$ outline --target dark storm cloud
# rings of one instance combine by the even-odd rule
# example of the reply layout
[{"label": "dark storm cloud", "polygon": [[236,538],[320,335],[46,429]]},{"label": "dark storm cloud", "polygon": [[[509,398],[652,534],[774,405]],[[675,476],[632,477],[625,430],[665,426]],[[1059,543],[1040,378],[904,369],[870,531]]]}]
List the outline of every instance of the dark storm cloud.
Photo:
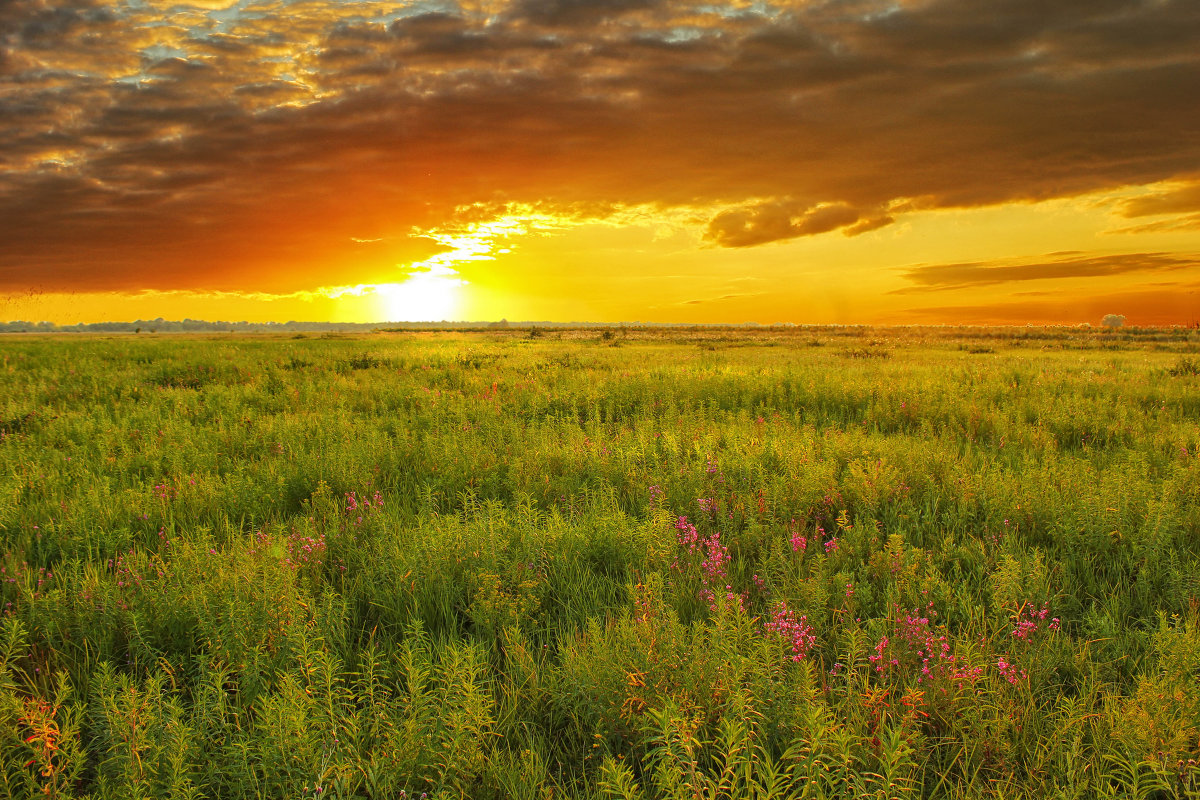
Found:
[{"label": "dark storm cloud", "polygon": [[509,7],[509,15],[515,19],[524,19],[539,23],[548,24],[593,25],[598,21],[619,17],[629,12],[666,5],[656,0],[517,0]]},{"label": "dark storm cloud", "polygon": [[1074,253],[1056,253],[1037,261],[996,261],[925,265],[910,268],[904,272],[904,277],[918,285],[893,292],[898,294],[933,291],[1047,279],[1110,276],[1133,272],[1145,272],[1172,271],[1200,266],[1200,257],[1166,253],[1140,253],[1099,256]]},{"label": "dark storm cloud", "polygon": [[[638,205],[693,208],[709,217],[708,238],[715,245],[741,247],[836,230],[852,235],[883,226],[905,207],[968,206],[1065,196],[1093,190],[1188,178],[1200,157],[1200,4],[1188,1],[1083,0],[1053,3],[1007,0],[982,6],[967,0],[733,5],[625,0],[461,4],[433,14],[363,2],[262,3],[214,14],[194,3],[131,6],[15,0],[0,7],[0,289],[37,283],[53,288],[304,288],[330,262],[321,283],[352,283],[432,251],[415,233],[453,220],[456,208],[531,203],[564,210]],[[349,239],[384,238],[395,246],[372,262],[336,260]],[[1185,189],[1159,197],[1157,208],[1182,209],[1195,198]],[[1131,216],[1154,213],[1150,199],[1125,206]]]}]

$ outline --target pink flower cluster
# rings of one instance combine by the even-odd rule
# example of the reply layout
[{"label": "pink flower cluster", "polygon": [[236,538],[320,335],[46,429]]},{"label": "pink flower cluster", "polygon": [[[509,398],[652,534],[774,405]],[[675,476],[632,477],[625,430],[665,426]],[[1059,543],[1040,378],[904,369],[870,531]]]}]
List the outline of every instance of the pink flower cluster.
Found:
[{"label": "pink flower cluster", "polygon": [[873,664],[877,673],[883,673],[888,666],[899,666],[899,660],[894,657],[886,661],[885,653],[890,645],[890,641],[889,637],[885,635],[880,639],[875,648],[875,654],[868,657],[868,661]]},{"label": "pink flower cluster", "polygon": [[893,638],[884,635],[876,646],[874,655],[868,656],[869,662],[873,664],[876,672],[882,675],[893,669],[908,669],[917,671],[916,679],[918,683],[941,678],[948,679],[961,688],[968,684],[974,684],[982,674],[982,669],[967,667],[958,656],[952,653],[947,637],[932,627],[930,617],[937,616],[930,602],[923,611],[906,612],[901,616],[899,608],[895,609],[897,615],[893,627]]},{"label": "pink flower cluster", "polygon": [[[793,529],[795,525],[795,520],[792,520],[792,524],[788,526],[791,532],[790,541],[793,552],[803,552],[806,550],[808,541],[807,536],[801,534],[798,528]],[[823,534],[823,530],[818,527],[818,534]]]},{"label": "pink flower cluster", "polygon": [[[1035,609],[1033,605],[1026,603],[1019,609],[1011,636],[1024,641],[1030,641],[1034,634],[1039,630],[1041,623],[1045,622],[1049,614],[1049,605],[1045,604],[1039,609]],[[1055,631],[1060,630],[1060,621],[1059,617],[1053,617],[1047,624],[1047,629]]]},{"label": "pink flower cluster", "polygon": [[293,531],[288,538],[287,545],[288,555],[284,563],[295,568],[312,564],[319,564],[326,550],[325,533],[314,536],[305,535],[299,532]]},{"label": "pink flower cluster", "polygon": [[[949,643],[945,635],[937,635],[930,627],[929,617],[918,616],[914,613],[907,613],[903,619],[898,620],[897,626],[898,634],[920,660],[921,666],[921,674],[918,678],[918,682],[939,672],[945,672],[953,667],[957,659],[951,654]],[[930,603],[926,610],[936,615]]]},{"label": "pink flower cluster", "polygon": [[[161,482],[154,485],[153,490],[154,496],[161,500],[170,501],[177,498],[183,484],[182,477],[173,479],[165,477]],[[188,485],[193,486],[197,485],[197,481],[194,475],[188,475]]]},{"label": "pink flower cluster", "polygon": [[716,591],[723,587],[728,597],[733,597],[732,588],[728,583],[728,566],[730,559],[728,548],[721,544],[719,532],[715,531],[705,537],[701,536],[694,525],[688,522],[686,516],[680,516],[675,525],[678,544],[691,555],[701,555],[703,559],[700,565],[702,587],[698,595],[714,609],[716,604]]},{"label": "pink flower cluster", "polygon": [[379,491],[375,491],[372,497],[368,497],[365,493],[361,494],[352,491],[345,494],[346,505],[345,511],[348,516],[356,516],[355,523],[362,524],[365,515],[369,515],[383,508],[383,497]]},{"label": "pink flower cluster", "polygon": [[764,626],[767,631],[777,634],[784,638],[790,645],[793,661],[799,662],[805,658],[816,643],[816,638],[812,628],[808,623],[806,615],[796,616],[794,612],[787,606],[786,602],[780,602],[776,608],[772,619],[766,622]]},{"label": "pink flower cluster", "polygon": [[1016,685],[1028,679],[1028,675],[1025,670],[1021,669],[1007,662],[1005,658],[1002,656],[997,659],[997,667],[1002,677],[1006,679],[1010,684]]},{"label": "pink flower cluster", "polygon": [[680,516],[677,520],[675,524],[677,543],[690,553],[695,553],[699,548],[699,534],[695,526],[689,523],[686,516]]}]

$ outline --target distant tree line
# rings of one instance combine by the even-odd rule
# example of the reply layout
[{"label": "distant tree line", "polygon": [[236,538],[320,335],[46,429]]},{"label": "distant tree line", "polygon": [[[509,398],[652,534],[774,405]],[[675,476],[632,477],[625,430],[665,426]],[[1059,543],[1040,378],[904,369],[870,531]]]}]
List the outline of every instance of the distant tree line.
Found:
[{"label": "distant tree line", "polygon": [[[271,322],[184,320],[167,320],[161,318],[123,322],[101,322],[61,325],[45,321],[17,321],[0,322],[0,333],[185,333],[262,332],[266,333],[307,332],[363,332],[380,331],[459,330],[524,331],[536,337],[544,330],[610,329],[613,333],[651,329],[684,331],[755,330],[765,333],[787,331],[799,334],[810,332],[845,335],[856,335],[876,329],[868,325],[798,325],[789,321],[767,325],[754,322],[732,323],[670,323],[637,321],[613,323],[572,321],[455,321],[359,323],[307,321]],[[1012,326],[934,325],[930,326],[901,326],[895,330],[937,332],[944,335],[967,330],[982,331],[1005,338],[1058,338],[1092,326],[1084,325]],[[1151,335],[1161,329],[1154,327],[1127,327],[1124,315],[1108,314],[1101,320],[1101,327],[1109,331],[1120,327],[1125,335]],[[1181,326],[1164,326],[1164,329],[1200,330],[1200,320]]]},{"label": "distant tree line", "polygon": [[191,319],[172,320],[157,319],[126,322],[102,322],[62,325],[49,322],[16,321],[0,322],[0,332],[73,333],[139,333],[218,332],[358,332],[378,330],[382,328],[419,330],[456,328],[481,328],[489,326],[489,322],[451,322],[447,321],[400,323],[351,323],[308,321],[268,322],[230,321],[211,321]]},{"label": "distant tree line", "polygon": [[271,322],[225,321],[211,321],[190,319],[172,320],[159,318],[151,320],[137,320],[129,322],[102,322],[61,325],[44,321],[37,322],[23,321],[0,322],[0,332],[37,332],[42,333],[65,332],[93,333],[100,332],[124,333],[209,332],[362,331],[376,329],[378,324],[371,324],[291,321],[284,323]]},{"label": "distant tree line", "polygon": [[[14,321],[0,323],[0,332],[33,333],[162,333],[189,332],[360,332],[383,330],[471,330],[604,328],[638,327],[643,328],[719,328],[764,327],[757,323],[687,325],[682,324],[638,322],[618,323],[533,321],[510,322],[506,319],[495,321],[462,321],[359,323],[296,321],[281,322],[211,321],[191,319],[172,320],[158,319],[129,322],[102,322],[61,325],[50,322]],[[778,323],[783,327],[797,327],[792,323]]]}]

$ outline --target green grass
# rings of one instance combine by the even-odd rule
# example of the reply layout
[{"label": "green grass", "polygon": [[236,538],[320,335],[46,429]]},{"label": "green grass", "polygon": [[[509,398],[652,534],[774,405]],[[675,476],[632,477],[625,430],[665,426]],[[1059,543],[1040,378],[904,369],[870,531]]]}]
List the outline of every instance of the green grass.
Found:
[{"label": "green grass", "polygon": [[358,336],[5,336],[0,353],[0,796],[96,798],[507,797],[1189,797],[1200,788],[1200,335],[1185,330],[795,328],[791,329],[394,333]]}]

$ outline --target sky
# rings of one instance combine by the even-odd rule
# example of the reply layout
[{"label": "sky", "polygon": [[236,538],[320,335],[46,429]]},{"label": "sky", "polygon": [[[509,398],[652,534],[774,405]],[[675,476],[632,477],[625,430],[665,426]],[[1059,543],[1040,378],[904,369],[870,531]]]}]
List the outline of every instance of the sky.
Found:
[{"label": "sky", "polygon": [[0,318],[70,323],[155,318],[355,321],[500,320],[920,324],[1096,324],[1110,312],[1142,326],[1200,322],[1200,4],[1194,0],[713,0],[466,0],[454,2],[4,0],[0,5]]}]

